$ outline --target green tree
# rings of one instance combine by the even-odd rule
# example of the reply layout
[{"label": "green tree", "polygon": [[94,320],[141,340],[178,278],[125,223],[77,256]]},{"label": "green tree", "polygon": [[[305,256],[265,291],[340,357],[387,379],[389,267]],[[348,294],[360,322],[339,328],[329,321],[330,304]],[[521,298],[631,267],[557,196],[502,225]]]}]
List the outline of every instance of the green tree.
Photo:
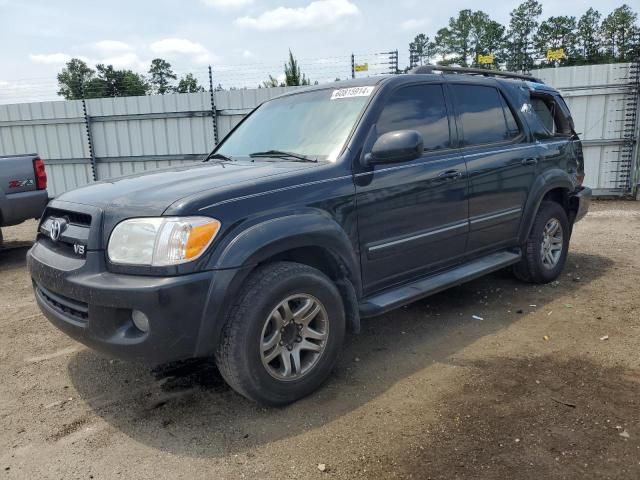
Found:
[{"label": "green tree", "polygon": [[600,34],[601,14],[593,8],[589,8],[580,18],[577,25],[576,45],[581,62],[586,63],[596,63],[601,60],[601,39]]},{"label": "green tree", "polygon": [[172,71],[170,63],[163,59],[157,58],[152,60],[151,65],[148,72],[150,76],[149,82],[152,88],[153,93],[162,95],[173,92],[175,88],[171,85],[171,81],[177,80],[176,74]]},{"label": "green tree", "polygon": [[285,82],[286,86],[290,86],[309,85],[311,84],[310,80],[306,78],[304,73],[302,73],[299,66],[297,61],[289,49],[289,57],[288,62],[284,64]]},{"label": "green tree", "polygon": [[190,93],[203,92],[204,88],[199,84],[197,80],[192,73],[188,73],[183,77],[180,80],[176,89],[176,93]]},{"label": "green tree", "polygon": [[534,42],[536,49],[541,57],[546,57],[547,49],[564,49],[565,58],[560,61],[560,64],[564,64],[571,63],[571,59],[575,59],[576,37],[577,22],[575,17],[565,16],[552,16],[541,23],[534,37]]},{"label": "green tree", "polygon": [[422,33],[416,36],[413,42],[411,42],[409,46],[410,56],[412,59],[412,65],[420,65],[429,64],[435,52],[435,43],[431,41],[429,37]]},{"label": "green tree", "polygon": [[473,61],[473,45],[472,36],[473,24],[472,20],[473,16],[473,12],[469,9],[465,9],[460,11],[457,17],[451,17],[447,29],[449,33],[445,36],[448,46],[449,53],[453,55],[452,61],[466,67]]},{"label": "green tree", "polygon": [[539,24],[539,18],[542,13],[542,6],[537,0],[526,0],[510,13],[510,21],[507,35],[508,47],[506,62],[508,70],[520,70],[527,71],[531,69],[534,64],[534,37],[537,31]]},{"label": "green tree", "polygon": [[85,62],[77,58],[72,58],[66,65],[60,73],[58,73],[57,78],[59,89],[57,94],[63,97],[67,100],[83,99],[83,90],[86,86],[94,77],[95,71],[89,67]]},{"label": "green tree", "polygon": [[434,54],[440,55],[440,59],[436,63],[440,65],[448,65],[455,62],[455,60],[452,56],[451,43],[452,45],[451,33],[449,29],[445,27],[438,30],[434,39]]},{"label": "green tree", "polygon": [[287,86],[283,83],[279,82],[277,78],[276,78],[271,75],[270,74],[268,80],[264,81],[262,85],[266,88],[270,88],[282,86]]},{"label": "green tree", "polygon": [[609,61],[628,61],[638,54],[638,36],[637,15],[628,5],[624,4],[616,9],[603,20],[601,30],[604,46]]},{"label": "green tree", "polygon": [[136,73],[130,70],[116,70],[112,65],[96,64],[97,76],[89,81],[85,88],[86,98],[119,97],[130,96],[140,96],[148,94],[150,90],[150,86],[142,75]]},{"label": "green tree", "polygon": [[[474,56],[471,62],[476,67],[497,68],[499,63],[503,61],[504,52],[504,45],[505,27],[498,22],[491,20],[487,14],[481,11],[477,11],[472,13],[471,20],[472,27],[471,33]],[[493,65],[479,64],[478,59],[479,55],[487,55],[491,53],[494,57],[494,61]]]}]

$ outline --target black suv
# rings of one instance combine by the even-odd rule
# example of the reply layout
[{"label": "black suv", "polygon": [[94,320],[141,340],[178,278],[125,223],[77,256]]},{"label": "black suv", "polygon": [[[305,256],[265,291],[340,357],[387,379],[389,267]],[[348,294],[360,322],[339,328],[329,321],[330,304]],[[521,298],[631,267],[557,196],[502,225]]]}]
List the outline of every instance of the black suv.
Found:
[{"label": "black suv", "polygon": [[567,106],[557,91],[529,76],[438,67],[440,74],[425,66],[413,74],[369,78],[303,89],[263,103],[244,119],[203,162],[105,181],[66,193],[49,203],[41,221],[37,240],[27,255],[38,306],[55,326],[90,347],[118,357],[160,363],[195,357],[214,356],[224,378],[238,393],[265,404],[283,405],[309,394],[327,378],[335,365],[346,331],[358,332],[361,318],[379,314],[495,270],[511,266],[518,279],[541,284],[556,279],[564,266],[573,224],[587,213],[591,192],[583,186],[583,152]]}]

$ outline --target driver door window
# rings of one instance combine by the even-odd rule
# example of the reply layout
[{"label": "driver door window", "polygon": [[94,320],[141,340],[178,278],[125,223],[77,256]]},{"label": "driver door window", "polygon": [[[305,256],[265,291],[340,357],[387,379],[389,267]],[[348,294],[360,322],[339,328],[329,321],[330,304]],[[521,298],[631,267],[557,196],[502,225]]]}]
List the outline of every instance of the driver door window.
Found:
[{"label": "driver door window", "polygon": [[390,131],[403,130],[416,130],[422,135],[424,142],[424,148],[426,152],[441,150],[451,148],[450,129],[445,99],[442,86],[438,84],[432,85],[418,85],[406,87],[398,90],[392,94],[380,115],[377,124],[377,134],[381,135]]}]

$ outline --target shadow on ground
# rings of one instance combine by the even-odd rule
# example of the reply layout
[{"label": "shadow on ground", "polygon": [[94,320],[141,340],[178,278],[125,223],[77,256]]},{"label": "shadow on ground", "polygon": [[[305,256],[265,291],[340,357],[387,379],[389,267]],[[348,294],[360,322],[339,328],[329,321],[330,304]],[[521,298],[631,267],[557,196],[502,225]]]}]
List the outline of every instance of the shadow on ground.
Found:
[{"label": "shadow on ground", "polygon": [[[191,362],[157,369],[150,373],[146,367],[106,359],[86,349],[71,357],[68,367],[70,378],[82,399],[105,421],[137,441],[162,451],[191,456],[215,457],[245,450],[280,439],[291,437],[322,426],[362,406],[386,391],[397,382],[436,362],[448,362],[451,356],[482,337],[493,334],[526,317],[530,303],[537,304],[539,308],[559,297],[580,289],[606,272],[614,262],[601,256],[572,253],[559,285],[536,286],[518,283],[508,271],[502,271],[449,290],[380,317],[364,321],[362,333],[347,340],[341,361],[329,382],[315,394],[284,409],[264,408],[242,398],[227,387],[211,363]],[[486,316],[482,321],[473,319],[472,315]]]},{"label": "shadow on ground", "polygon": [[14,270],[22,268],[26,265],[26,256],[27,252],[32,245],[32,242],[18,241],[6,241],[0,248],[0,271]]},{"label": "shadow on ground", "polygon": [[613,470],[617,479],[640,479],[639,445],[636,432],[640,431],[640,372],[618,367],[604,367],[584,358],[556,359],[552,355],[532,358],[494,358],[467,363],[471,373],[466,385],[441,399],[443,409],[437,413],[439,420],[437,425],[420,425],[407,444],[394,446],[384,457],[370,457],[365,465],[357,465],[358,471],[343,472],[348,478],[350,473],[374,472],[365,478],[495,479],[500,480],[514,478],[523,479],[610,478]]}]

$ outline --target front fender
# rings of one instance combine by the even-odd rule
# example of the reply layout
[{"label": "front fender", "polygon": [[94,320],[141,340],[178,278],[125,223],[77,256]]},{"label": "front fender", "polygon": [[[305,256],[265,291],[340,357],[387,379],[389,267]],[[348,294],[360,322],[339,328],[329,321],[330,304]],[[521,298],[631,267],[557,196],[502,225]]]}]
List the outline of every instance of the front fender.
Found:
[{"label": "front fender", "polygon": [[[225,316],[254,266],[273,256],[295,248],[308,247],[319,247],[327,250],[338,257],[350,282],[342,281],[336,282],[342,292],[347,292],[352,301],[346,305],[351,308],[347,313],[352,331],[359,331],[359,321],[356,292],[361,292],[361,285],[357,255],[347,234],[334,219],[325,212],[316,210],[303,213],[298,212],[267,219],[255,220],[248,226],[235,228],[215,251],[209,261],[208,268],[217,270],[211,284],[201,326],[196,352],[196,356],[207,356],[212,354],[221,337]],[[352,293],[349,288],[356,289]]]},{"label": "front fender", "polygon": [[534,222],[537,213],[543,198],[550,191],[557,188],[562,188],[570,192],[575,189],[575,183],[571,176],[565,171],[557,168],[553,168],[544,172],[538,176],[531,189],[526,202],[523,214],[518,237],[520,243],[524,243],[528,237]]},{"label": "front fender", "polygon": [[225,243],[219,247],[210,260],[209,267],[218,270],[256,265],[273,256],[293,249],[305,247],[318,247],[328,250],[339,259],[348,277],[359,291],[360,279],[357,255],[352,242],[342,227],[324,211],[314,210],[302,213],[298,212],[259,221],[237,232],[233,232]]}]

